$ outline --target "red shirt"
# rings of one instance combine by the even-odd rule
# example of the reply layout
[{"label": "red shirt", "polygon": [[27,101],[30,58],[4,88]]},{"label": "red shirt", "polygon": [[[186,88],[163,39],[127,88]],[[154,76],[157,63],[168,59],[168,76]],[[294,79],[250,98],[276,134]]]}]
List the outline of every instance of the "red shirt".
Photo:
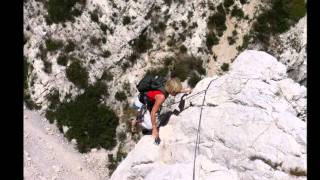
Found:
[{"label": "red shirt", "polygon": [[146,94],[149,100],[154,103],[155,101],[155,96],[158,94],[163,94],[162,91],[158,90],[150,90],[152,91],[148,91],[147,94]]}]

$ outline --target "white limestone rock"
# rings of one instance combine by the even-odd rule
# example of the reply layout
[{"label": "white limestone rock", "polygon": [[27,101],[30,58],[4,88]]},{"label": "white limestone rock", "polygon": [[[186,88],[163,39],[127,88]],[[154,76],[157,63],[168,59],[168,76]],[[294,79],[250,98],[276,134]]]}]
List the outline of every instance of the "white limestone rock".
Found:
[{"label": "white limestone rock", "polygon": [[[197,179],[278,179],[306,179],[306,176],[296,177],[290,174],[290,171],[296,168],[306,171],[306,121],[298,117],[298,113],[305,114],[306,99],[304,87],[287,78],[286,67],[270,55],[264,52],[248,50],[238,56],[228,73],[221,77],[206,78],[199,82],[192,92],[191,96],[207,88],[209,83],[213,80],[208,89],[202,115],[199,151],[195,169]],[[204,93],[186,100],[185,109],[178,115],[172,115],[167,125],[160,128],[160,137],[162,141],[159,146],[153,145],[153,138],[147,135],[142,138],[114,172],[111,179],[190,179],[192,175],[194,151],[200,112]]]}]

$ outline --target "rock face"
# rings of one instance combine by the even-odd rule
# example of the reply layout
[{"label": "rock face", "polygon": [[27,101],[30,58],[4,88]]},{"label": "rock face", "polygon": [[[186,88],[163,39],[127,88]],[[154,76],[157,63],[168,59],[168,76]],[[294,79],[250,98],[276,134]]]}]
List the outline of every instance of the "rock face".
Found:
[{"label": "rock face", "polygon": [[306,72],[307,64],[307,55],[306,51],[307,39],[306,37],[307,33],[307,29],[306,25],[307,17],[305,16],[304,18],[300,19],[298,23],[294,26],[286,33],[280,35],[278,41],[274,42],[274,46],[270,46],[270,50],[275,54],[277,54],[279,61],[286,65],[287,67],[288,76],[297,82],[305,86],[307,82],[307,70]]},{"label": "rock face", "polygon": [[[202,107],[202,117],[200,131],[200,142],[195,167],[195,179],[213,180],[236,179],[256,180],[271,179],[306,179],[306,88],[294,82],[286,73],[286,67],[269,54],[259,51],[247,50],[240,54],[233,63],[228,73],[221,77],[206,78],[199,82],[191,94],[184,98],[184,109],[178,114],[171,116],[167,124],[160,128],[160,137],[162,141],[159,146],[153,144],[153,138],[148,135],[144,136],[121,164],[116,169],[111,178],[113,180],[132,180],[143,179],[148,180],[169,179],[180,180],[192,179],[194,151],[200,112]],[[205,93],[196,94],[208,88],[205,98],[204,106],[201,107]],[[180,108],[176,105],[171,110]]]},{"label": "rock face", "polygon": [[[214,13],[203,1],[178,1],[148,0],[132,1],[114,0],[110,1],[94,0],[88,0],[80,16],[76,17],[74,22],[69,21],[62,23],[49,25],[45,20],[48,13],[43,1],[30,0],[23,3],[24,13],[24,34],[26,41],[24,45],[24,55],[33,68],[29,75],[30,79],[29,86],[31,98],[45,110],[49,103],[46,97],[55,89],[59,91],[61,101],[68,95],[75,96],[84,92],[78,88],[66,77],[66,69],[70,64],[70,59],[66,66],[58,65],[57,60],[62,54],[79,59],[88,72],[89,76],[88,83],[93,84],[106,70],[114,75],[113,80],[108,82],[108,86],[112,88],[109,98],[105,103],[116,109],[120,109],[121,105],[114,97],[116,92],[122,90],[125,83],[130,83],[128,96],[133,96],[136,92],[135,85],[150,67],[162,67],[165,58],[174,56],[182,45],[186,47],[189,54],[201,58],[205,68],[208,60],[213,59],[213,55],[206,49],[207,18]],[[64,53],[62,48],[54,52],[42,53],[40,46],[46,47],[47,39],[60,40],[66,45],[69,39],[76,45],[72,52]],[[135,63],[130,62],[131,55],[136,52],[132,45],[135,40],[145,33],[152,42],[152,48],[138,55]],[[219,57],[215,67],[219,67],[225,60],[228,64],[237,52],[234,45],[221,48],[222,52],[214,51],[219,54],[229,54],[228,57]],[[249,30],[249,20],[242,19],[240,24],[235,18],[227,17],[228,26],[238,24],[239,37]],[[243,5],[238,1],[234,1],[237,5],[251,15],[257,12],[258,0],[253,0]],[[52,72],[47,74],[44,70],[46,62],[51,65]],[[218,6],[223,0],[216,0],[209,2],[213,6]],[[128,24],[124,24],[122,19],[126,16],[132,18]],[[225,42],[232,30],[231,29],[223,35]],[[93,21],[91,14],[97,14],[98,20]],[[159,30],[159,22],[163,23],[163,29]],[[103,55],[108,51],[110,52],[110,56]],[[168,47],[168,42],[176,42]],[[46,58],[41,57],[44,53]]]}]

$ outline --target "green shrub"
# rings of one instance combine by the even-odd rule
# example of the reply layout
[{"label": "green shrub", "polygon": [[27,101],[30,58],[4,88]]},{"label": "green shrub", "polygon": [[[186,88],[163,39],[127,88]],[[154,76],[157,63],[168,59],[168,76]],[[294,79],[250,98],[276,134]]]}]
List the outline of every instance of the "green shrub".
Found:
[{"label": "green shrub", "polygon": [[164,32],[166,28],[166,24],[165,23],[161,21],[161,23],[160,21],[157,25],[153,26],[153,30],[157,33]]},{"label": "green shrub", "polygon": [[292,18],[294,22],[300,21],[299,20],[299,19],[305,16],[307,8],[306,10],[306,4],[304,0],[292,0],[290,1],[286,1],[288,2],[288,6],[290,18]]},{"label": "green shrub", "polygon": [[43,71],[49,74],[52,72],[52,66],[51,62],[50,62],[47,60],[42,60],[44,64],[44,66]]},{"label": "green shrub", "polygon": [[94,36],[93,36],[91,37],[90,38],[90,43],[95,46],[99,46],[101,42],[102,39],[98,38]]},{"label": "green shrub", "polygon": [[37,53],[37,57],[40,57],[41,60],[46,60],[47,58],[47,49],[45,48],[44,47],[42,43],[39,47],[39,52]]},{"label": "green shrub", "polygon": [[135,51],[137,51],[139,53],[143,53],[152,48],[153,47],[152,44],[152,40],[148,38],[146,34],[144,33],[143,33],[136,39],[135,39],[131,45]]},{"label": "green shrub", "polygon": [[192,88],[194,88],[196,85],[201,79],[200,75],[199,77],[195,72],[193,72],[189,80],[188,81],[188,85]]},{"label": "green shrub", "polygon": [[133,64],[135,64],[140,55],[138,53],[134,52],[129,56],[128,60]]},{"label": "green shrub", "polygon": [[154,75],[155,76],[157,75],[165,77],[168,75],[169,71],[170,70],[166,67],[162,67],[160,68],[156,68],[147,70],[146,74]]},{"label": "green shrub", "polygon": [[171,6],[172,2],[172,0],[164,0],[165,3],[169,6]]},{"label": "green shrub", "polygon": [[88,73],[84,67],[82,67],[79,61],[80,60],[75,60],[67,67],[66,71],[66,75],[69,81],[70,81],[76,86],[79,88],[86,88],[88,85]]},{"label": "green shrub", "polygon": [[187,26],[187,24],[185,20],[181,21],[181,24],[183,28],[186,28]]},{"label": "green shrub", "polygon": [[175,63],[171,74],[172,77],[178,77],[181,81],[185,81],[191,74],[192,71],[196,71],[200,74],[205,74],[206,72],[202,65],[202,60],[192,56],[186,56],[182,57],[178,57],[178,58]]},{"label": "green shrub", "polygon": [[109,81],[113,80],[113,74],[112,73],[108,71],[104,71],[102,75],[101,79]]},{"label": "green shrub", "polygon": [[103,37],[102,39],[102,43],[105,44],[106,42],[106,37]]},{"label": "green shrub", "polygon": [[263,13],[258,16],[256,21],[253,25],[253,32],[252,34],[254,38],[263,43],[267,43],[268,42],[271,35],[271,32],[270,27],[268,23],[268,17],[267,13]]},{"label": "green shrub", "polygon": [[125,82],[123,85],[123,90],[125,90],[127,94],[130,94],[130,83],[129,82]]},{"label": "green shrub", "polygon": [[242,9],[241,10],[238,6],[234,6],[231,12],[231,16],[236,17],[238,19],[243,18],[244,17],[244,13]]},{"label": "green shrub", "polygon": [[57,58],[57,62],[59,65],[66,66],[68,62],[68,57],[65,55],[61,55]]},{"label": "green shrub", "polygon": [[82,5],[83,7],[85,4],[85,0],[49,0],[46,6],[44,7],[47,7],[48,15],[46,18],[48,24],[64,22],[68,20],[73,20],[74,18],[74,16],[78,16],[81,15],[81,11],[80,11],[76,9],[71,10],[77,2],[80,2]]},{"label": "green shrub", "polygon": [[235,36],[239,33],[235,30],[233,30],[232,33],[233,36]]},{"label": "green shrub", "polygon": [[247,3],[247,0],[240,0],[240,3],[243,4]]},{"label": "green shrub", "polygon": [[253,38],[267,45],[271,36],[274,35],[285,32],[293,25],[298,22],[299,19],[305,15],[306,11],[306,5],[304,0],[272,0],[270,9],[266,10],[258,16],[252,27]]},{"label": "green shrub", "polygon": [[117,136],[120,142],[123,142],[127,137],[126,132],[122,131],[118,133]]},{"label": "green shrub", "polygon": [[92,12],[90,12],[90,17],[93,22],[99,23],[99,19],[98,10],[96,9]]},{"label": "green shrub", "polygon": [[111,176],[115,169],[117,168],[118,164],[114,159],[112,154],[108,154],[108,158],[109,162],[108,167],[109,172],[109,176]]},{"label": "green shrub", "polygon": [[102,23],[100,25],[101,30],[102,30],[105,34],[108,28],[108,26],[106,24]]},{"label": "green shrub", "polygon": [[228,37],[227,37],[229,45],[233,45],[236,41],[235,37],[231,36],[230,36]]},{"label": "green shrub", "polygon": [[218,44],[219,42],[219,40],[214,33],[208,33],[206,36],[206,44],[209,50],[211,50],[211,49],[213,46]]},{"label": "green shrub", "polygon": [[72,40],[68,40],[67,43],[67,44],[64,49],[65,52],[68,53],[74,51],[76,46],[74,42]]},{"label": "green shrub", "polygon": [[193,18],[193,11],[188,11],[188,16],[187,17],[189,21],[192,16]]},{"label": "green shrub", "polygon": [[117,93],[116,91],[115,98],[116,100],[121,101],[125,101],[127,98],[126,93],[123,91],[118,91]]},{"label": "green shrub", "polygon": [[215,11],[215,7],[213,2],[208,2],[208,5],[209,9],[213,11],[214,9]]},{"label": "green shrub", "polygon": [[123,152],[123,143],[120,143],[120,144],[117,151],[116,156],[116,158],[114,158],[112,154],[108,154],[108,158],[109,162],[108,166],[109,172],[109,176],[111,176],[114,171],[122,160],[127,156],[127,153]]},{"label": "green shrub", "polygon": [[189,27],[192,29],[197,28],[195,27],[199,27],[198,26],[197,22],[193,22],[195,23],[191,23],[193,24]]},{"label": "green shrub", "polygon": [[183,33],[179,33],[179,39],[182,43],[183,42],[186,40],[185,34]]},{"label": "green shrub", "polygon": [[169,39],[171,40],[168,40],[167,44],[170,48],[171,47],[175,45],[175,40],[174,39]]},{"label": "green shrub", "polygon": [[215,29],[218,33],[219,36],[223,35],[222,34],[226,29],[227,28],[225,24],[226,20],[226,15],[222,13],[218,12],[213,15],[209,17],[208,23],[207,23],[209,30],[213,30]]},{"label": "green shrub", "polygon": [[227,37],[229,45],[231,45],[235,43],[237,38],[236,35],[237,35],[237,31],[235,30],[233,30],[232,35],[232,36]]},{"label": "green shrub", "polygon": [[174,77],[178,77],[181,81],[185,81],[188,77],[189,73],[189,65],[184,61],[180,61],[176,63],[175,64],[175,65],[172,71],[172,72],[171,76]]},{"label": "green shrub", "polygon": [[93,85],[87,88],[84,93],[78,96],[73,100],[69,102],[63,102],[57,109],[53,114],[53,118],[57,119],[57,124],[60,131],[62,131],[62,126],[64,125],[70,127],[66,134],[69,141],[73,139],[77,139],[77,146],[78,150],[82,153],[87,152],[92,148],[98,148],[102,147],[108,150],[112,149],[116,144],[116,128],[118,124],[118,118],[114,112],[108,107],[100,103],[101,96],[105,93],[106,85],[99,81]]},{"label": "green shrub", "polygon": [[31,110],[40,110],[41,108],[41,106],[37,105],[32,99],[29,93],[25,92],[24,95],[24,101],[27,108]]},{"label": "green shrub", "polygon": [[63,42],[60,40],[47,39],[45,42],[46,48],[48,51],[55,51],[63,47]]},{"label": "green shrub", "polygon": [[49,122],[50,123],[52,124],[54,122],[55,118],[55,112],[52,110],[47,109],[45,113],[45,116],[46,118]]},{"label": "green shrub", "polygon": [[225,10],[221,2],[217,7],[218,12],[225,15],[225,13],[226,15]]},{"label": "green shrub", "polygon": [[[29,92],[29,87],[28,82],[29,76],[29,72],[32,68],[31,64],[28,63],[26,57],[24,57],[24,92],[23,97],[26,107],[31,110],[35,109],[38,110],[42,107],[40,106],[38,106],[32,99]],[[32,84],[31,85],[32,87]]]},{"label": "green shrub", "polygon": [[179,48],[181,53],[186,53],[187,52],[187,48],[183,45],[181,45],[180,48]]},{"label": "green shrub", "polygon": [[167,57],[169,58],[165,58],[164,61],[164,65],[167,67],[171,65],[172,63],[173,65],[174,59],[173,57]]},{"label": "green shrub", "polygon": [[60,95],[58,90],[54,89],[51,93],[46,96],[47,99],[50,103],[51,104],[47,107],[50,109],[56,109],[60,103],[60,98],[59,100]]},{"label": "green shrub", "polygon": [[130,66],[131,68],[130,62],[125,61],[127,62],[122,63],[121,67],[124,73]]},{"label": "green shrub", "polygon": [[29,70],[30,64],[28,62],[26,57],[25,56],[23,60],[24,74],[24,89],[28,88],[28,80]]},{"label": "green shrub", "polygon": [[228,63],[224,63],[221,65],[221,69],[224,71],[228,71],[229,69],[229,64]]},{"label": "green shrub", "polygon": [[96,62],[96,60],[94,59],[92,59],[88,62],[91,64],[95,64]]},{"label": "green shrub", "polygon": [[301,169],[298,167],[294,168],[290,168],[290,169],[289,173],[294,176],[307,176],[307,172],[305,170]]},{"label": "green shrub", "polygon": [[111,53],[109,50],[104,50],[106,51],[103,51],[102,57],[106,58],[110,57]]},{"label": "green shrub", "polygon": [[23,45],[25,45],[28,41],[28,37],[27,39],[24,33],[23,40]]},{"label": "green shrub", "polygon": [[234,4],[234,0],[224,0],[224,7],[228,8]]},{"label": "green shrub", "polygon": [[124,16],[123,19],[122,23],[124,24],[122,25],[126,25],[130,23],[131,22],[131,18],[128,16]]},{"label": "green shrub", "polygon": [[247,48],[249,43],[252,36],[249,34],[251,33],[244,35],[242,45],[238,47],[237,48],[238,51],[241,51]]}]

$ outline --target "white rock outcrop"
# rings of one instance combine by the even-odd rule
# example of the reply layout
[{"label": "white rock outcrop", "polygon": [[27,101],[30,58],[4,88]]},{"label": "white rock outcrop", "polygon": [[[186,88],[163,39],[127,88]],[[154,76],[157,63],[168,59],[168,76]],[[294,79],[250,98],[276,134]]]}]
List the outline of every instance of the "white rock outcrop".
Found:
[{"label": "white rock outcrop", "polygon": [[306,88],[289,79],[286,73],[286,66],[282,64],[275,58],[265,52],[248,50],[240,54],[233,63],[229,72],[221,77],[206,78],[199,82],[190,95],[185,100],[184,110],[176,115],[172,115],[166,125],[160,128],[160,137],[162,141],[158,146],[153,144],[153,138],[149,135],[145,135],[117,168],[110,179],[115,180],[134,180],[143,179],[162,180],[166,179],[175,180],[185,180],[192,179],[194,151],[200,112],[204,93],[196,94],[208,87],[210,82],[206,95],[202,114],[199,149],[195,167],[195,179],[212,180],[236,180],[244,179],[248,180],[281,179],[305,179],[306,165]]},{"label": "white rock outcrop", "polygon": [[272,52],[278,56],[279,61],[287,66],[287,70],[289,77],[303,85],[306,86],[307,82],[307,54],[306,50],[307,42],[307,17],[305,16],[299,20],[299,21],[295,26],[291,27],[289,31],[280,35],[278,41],[275,41],[275,44],[269,48]]}]

